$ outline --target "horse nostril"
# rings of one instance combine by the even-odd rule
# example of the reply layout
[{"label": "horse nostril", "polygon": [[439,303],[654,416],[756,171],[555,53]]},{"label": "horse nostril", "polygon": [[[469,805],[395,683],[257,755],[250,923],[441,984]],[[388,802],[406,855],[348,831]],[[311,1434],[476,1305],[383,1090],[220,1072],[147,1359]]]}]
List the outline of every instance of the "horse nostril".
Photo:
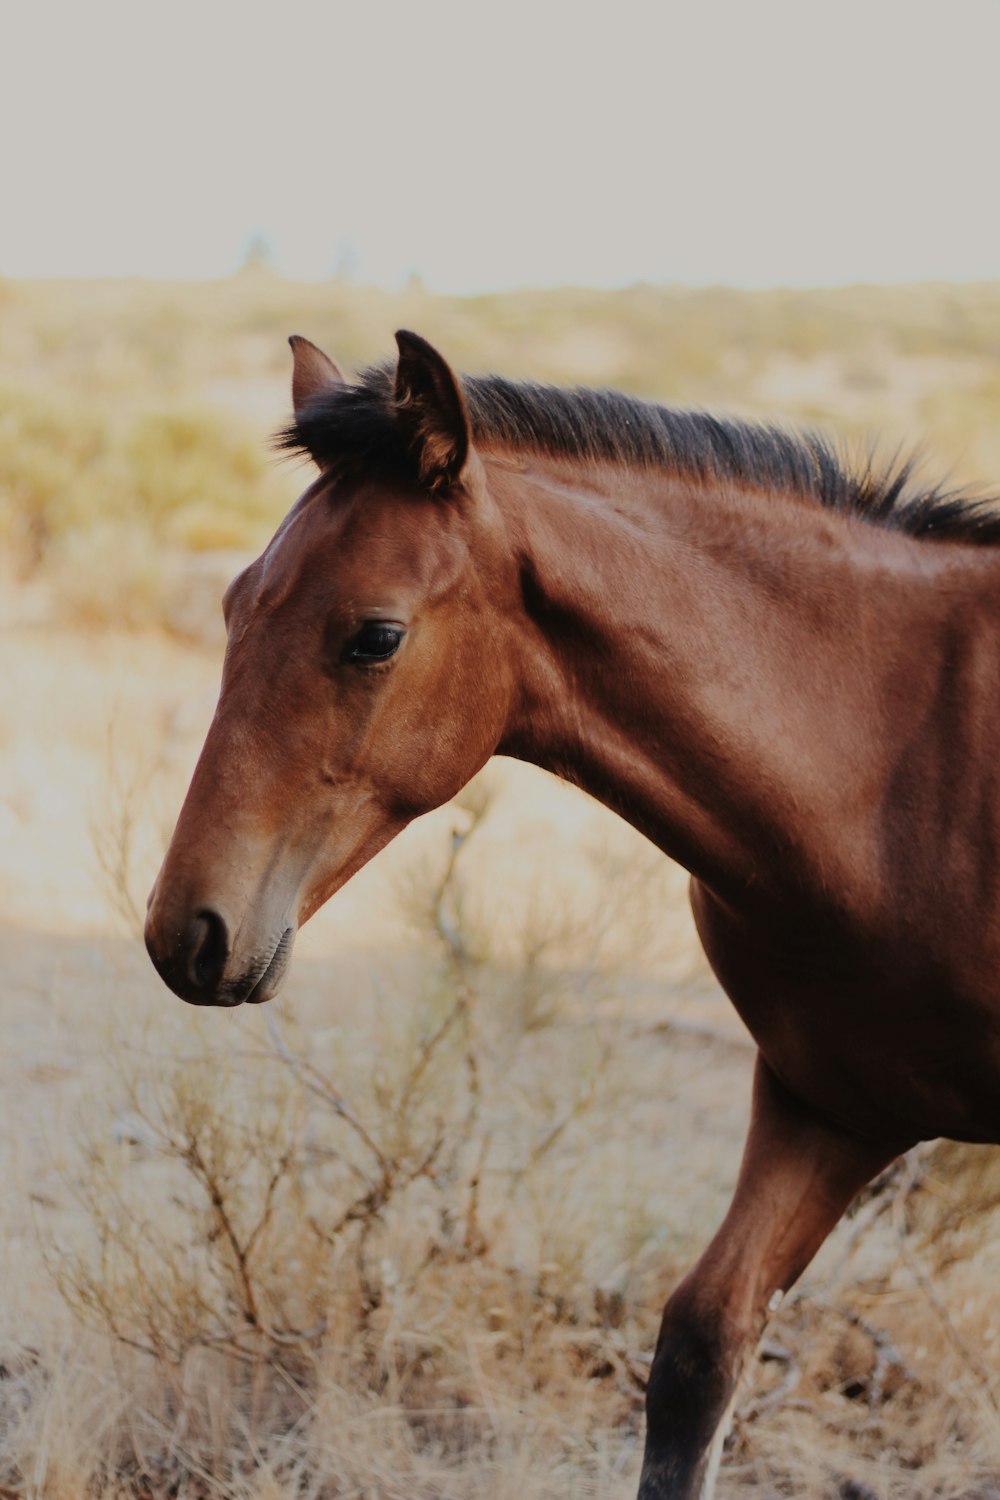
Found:
[{"label": "horse nostril", "polygon": [[202,990],[214,989],[222,977],[228,957],[228,935],[225,923],[221,916],[210,909],[200,911],[188,930],[188,973],[193,985]]}]

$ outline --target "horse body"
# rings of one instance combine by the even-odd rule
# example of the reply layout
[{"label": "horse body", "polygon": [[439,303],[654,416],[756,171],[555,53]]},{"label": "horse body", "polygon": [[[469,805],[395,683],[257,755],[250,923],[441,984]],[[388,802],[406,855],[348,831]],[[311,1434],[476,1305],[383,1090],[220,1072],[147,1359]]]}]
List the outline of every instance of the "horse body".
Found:
[{"label": "horse body", "polygon": [[[940,1134],[985,1141],[999,1137],[1000,907],[995,749],[1000,740],[1000,557],[984,550],[939,548],[871,529],[799,506],[790,517],[775,501],[752,535],[726,521],[726,496],[680,495],[655,480],[641,500],[647,526],[631,546],[615,532],[637,523],[594,510],[591,596],[560,545],[579,513],[595,496],[522,485],[516,536],[530,542],[531,618],[544,623],[543,689],[529,694],[522,722],[498,747],[577,780],[696,874],[691,893],[700,937],[717,974],[774,1071],[805,1101],[848,1128],[913,1138]],[[710,504],[726,543],[688,555],[684,512]],[[521,680],[538,671],[539,646],[529,640]]]},{"label": "horse body", "polygon": [[[218,708],[150,904],[146,944],[164,979],[187,1000],[221,1005],[269,998],[281,981],[297,926],[414,816],[452,797],[494,752],[518,756],[579,782],[691,871],[694,914],[709,960],[760,1047],[750,1132],[733,1204],[713,1243],[668,1302],[651,1377],[642,1500],[691,1500],[709,1494],[727,1407],[769,1312],[808,1262],[859,1188],[913,1142],[931,1135],[1000,1141],[1000,786],[1000,546],[1000,525],[974,505],[928,492],[906,503],[899,485],[847,478],[823,448],[750,429],[490,382],[460,384],[436,350],[402,334],[397,370],[352,387],[313,346],[295,340],[293,441],[313,454],[321,474],[226,599],[229,641]],[[940,528],[948,539],[936,546],[911,534]]]}]

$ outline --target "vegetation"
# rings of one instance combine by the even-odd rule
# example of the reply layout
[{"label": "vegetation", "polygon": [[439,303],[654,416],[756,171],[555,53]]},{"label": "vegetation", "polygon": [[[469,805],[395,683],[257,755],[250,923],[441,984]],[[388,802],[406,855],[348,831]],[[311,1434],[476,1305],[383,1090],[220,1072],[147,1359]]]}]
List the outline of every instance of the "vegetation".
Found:
[{"label": "vegetation", "polygon": [[[651,966],[656,913],[676,900],[675,876],[652,858],[625,878],[606,852],[598,863],[597,905],[577,909],[571,925],[540,915],[537,893],[483,921],[465,863],[488,824],[492,794],[477,782],[453,808],[436,854],[400,876],[396,921],[410,920],[410,962],[381,965],[367,987],[367,1016],[338,1000],[325,1022],[300,989],[235,1034],[212,1017],[182,1023],[118,1013],[102,1041],[104,1093],[84,1099],[60,1186],[71,1213],[42,1197],[34,1249],[74,1320],[60,1343],[0,1340],[0,1493],[17,1497],[223,1497],[227,1500],[340,1500],[344,1497],[628,1496],[634,1486],[641,1445],[643,1390],[663,1297],[708,1234],[731,1186],[736,1140],[699,1146],[691,1111],[728,1112],[723,1092],[751,1054],[705,1026],[659,1026],[609,1009],[626,976]],[[874,1184],[772,1325],[739,1403],[720,1496],[797,1495],[888,1500],[986,1495],[997,1470],[999,1307],[990,1245],[1000,1208],[1000,1170],[985,1153],[945,1144],[917,1149]],[[105,880],[125,920],[136,921],[133,808],[119,808],[117,834],[99,852]]]}]

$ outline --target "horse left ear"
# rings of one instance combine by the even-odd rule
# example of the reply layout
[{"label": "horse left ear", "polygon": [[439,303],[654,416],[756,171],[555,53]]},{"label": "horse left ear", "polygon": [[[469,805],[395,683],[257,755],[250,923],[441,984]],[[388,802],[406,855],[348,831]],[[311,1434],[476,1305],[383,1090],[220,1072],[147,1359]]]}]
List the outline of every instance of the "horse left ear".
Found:
[{"label": "horse left ear", "polygon": [[292,393],[293,409],[297,418],[301,416],[311,398],[321,392],[344,384],[344,378],[336,365],[325,353],[309,340],[299,335],[291,335],[288,340],[293,356]]},{"label": "horse left ear", "polygon": [[394,401],[396,416],[416,460],[420,481],[432,490],[445,490],[458,479],[469,457],[471,442],[470,426],[465,401],[457,378],[444,358],[424,339],[412,332],[401,330],[395,333],[399,354],[394,386]]}]

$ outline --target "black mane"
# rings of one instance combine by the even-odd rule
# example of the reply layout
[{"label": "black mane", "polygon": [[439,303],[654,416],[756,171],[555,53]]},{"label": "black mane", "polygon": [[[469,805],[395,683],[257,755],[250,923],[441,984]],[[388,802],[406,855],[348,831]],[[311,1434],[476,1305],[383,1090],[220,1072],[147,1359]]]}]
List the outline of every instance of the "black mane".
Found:
[{"label": "black mane", "polygon": [[[878,526],[919,537],[994,545],[1000,542],[1000,499],[916,482],[912,459],[877,468],[873,463],[852,468],[823,435],[722,418],[703,412],[668,408],[609,390],[567,389],[488,376],[461,378],[476,443],[484,446],[661,469],[705,481],[728,481],[755,488],[790,492]],[[318,395],[277,438],[279,448],[312,456],[321,466],[340,473],[370,470],[416,478],[414,466],[393,410],[391,367],[378,365],[362,372],[357,384],[332,388]]]}]

